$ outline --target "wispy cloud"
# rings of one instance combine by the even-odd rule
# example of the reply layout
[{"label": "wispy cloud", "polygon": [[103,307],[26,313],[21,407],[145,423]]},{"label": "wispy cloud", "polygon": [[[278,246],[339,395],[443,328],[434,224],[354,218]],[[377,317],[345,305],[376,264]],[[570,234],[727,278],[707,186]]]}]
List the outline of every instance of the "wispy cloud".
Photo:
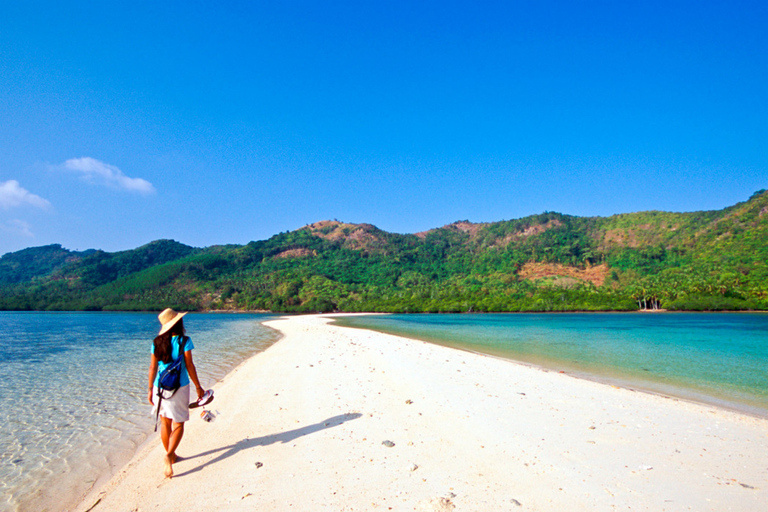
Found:
[{"label": "wispy cloud", "polygon": [[100,161],[90,157],[84,157],[82,158],[70,159],[64,162],[61,167],[67,170],[77,172],[81,174],[82,179],[90,183],[97,184],[147,195],[155,193],[156,190],[150,182],[140,178],[132,178],[127,176],[117,167]]},{"label": "wispy cloud", "polygon": [[21,236],[29,238],[34,238],[34,234],[32,232],[30,228],[30,224],[22,220],[17,219],[13,219],[0,224],[0,231],[14,235]]},{"label": "wispy cloud", "polygon": [[10,181],[0,182],[0,208],[7,210],[24,205],[30,205],[36,207],[45,209],[51,206],[50,202],[43,198],[31,193],[22,187],[17,180],[8,180]]}]

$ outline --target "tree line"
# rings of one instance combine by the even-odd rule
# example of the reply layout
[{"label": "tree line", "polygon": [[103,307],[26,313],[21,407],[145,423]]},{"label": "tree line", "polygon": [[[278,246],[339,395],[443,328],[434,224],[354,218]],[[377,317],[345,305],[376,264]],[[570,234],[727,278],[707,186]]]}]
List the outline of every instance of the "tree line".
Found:
[{"label": "tree line", "polygon": [[[73,253],[57,245],[26,249],[0,257],[0,308],[7,310],[157,310],[168,306],[188,310],[264,310],[282,312],[347,311],[436,312],[670,310],[768,310],[768,194],[759,190],[749,200],[718,211],[681,213],[643,212],[605,217],[579,217],[550,212],[509,221],[479,224],[461,221],[417,235],[390,234],[373,226],[327,221],[244,245],[193,248],[170,240],[157,241],[133,250],[115,253],[93,250]],[[535,264],[556,270],[544,275],[533,275],[528,271]],[[600,278],[587,279],[578,277],[599,266]]]}]

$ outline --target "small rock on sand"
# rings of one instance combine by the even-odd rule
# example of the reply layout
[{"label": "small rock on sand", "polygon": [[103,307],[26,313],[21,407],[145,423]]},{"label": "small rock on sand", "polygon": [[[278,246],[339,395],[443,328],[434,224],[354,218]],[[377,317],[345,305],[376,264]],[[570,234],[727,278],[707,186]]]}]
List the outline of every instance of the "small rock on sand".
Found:
[{"label": "small rock on sand", "polygon": [[415,510],[423,512],[449,512],[454,510],[455,506],[449,498],[441,497],[436,497],[420,502]]},{"label": "small rock on sand", "polygon": [[396,444],[389,440],[386,440],[382,442],[382,446],[383,445],[387,447],[394,447],[395,445]]}]

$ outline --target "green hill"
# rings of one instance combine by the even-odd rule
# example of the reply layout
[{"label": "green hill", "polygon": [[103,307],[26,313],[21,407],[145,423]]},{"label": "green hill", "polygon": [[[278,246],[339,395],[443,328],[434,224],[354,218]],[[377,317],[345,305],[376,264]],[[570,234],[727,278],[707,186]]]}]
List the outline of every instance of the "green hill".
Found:
[{"label": "green hill", "polygon": [[63,249],[61,245],[56,244],[45,246],[25,249],[14,253],[7,254],[0,259],[0,284],[6,284],[19,283],[50,275],[56,269],[66,264],[75,262],[95,251],[74,252]]},{"label": "green hill", "polygon": [[678,213],[650,211],[603,217],[578,217],[549,212],[514,220],[489,223],[458,222],[422,233],[404,235],[385,232],[371,225],[323,221],[242,246],[234,245],[197,249],[169,240],[157,241],[134,250],[112,253],[100,251],[70,252],[58,245],[26,249],[0,257],[0,308],[10,310],[156,310],[169,306],[187,310],[362,311],[446,312],[451,311],[540,311],[665,309],[706,310],[768,309],[768,192],[759,190],[748,201],[717,211]]}]

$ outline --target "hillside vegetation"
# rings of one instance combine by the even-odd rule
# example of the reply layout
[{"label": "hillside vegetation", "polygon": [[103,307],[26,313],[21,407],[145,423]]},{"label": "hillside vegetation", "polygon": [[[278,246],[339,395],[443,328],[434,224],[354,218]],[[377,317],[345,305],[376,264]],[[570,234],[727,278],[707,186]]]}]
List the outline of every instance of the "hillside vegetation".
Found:
[{"label": "hillside vegetation", "polygon": [[745,202],[718,211],[675,213],[653,211],[602,217],[578,217],[549,212],[514,220],[479,224],[462,221],[425,232],[406,235],[385,232],[371,225],[323,221],[251,244],[194,248],[169,240],[156,241],[133,250],[114,253],[99,251],[71,252],[58,245],[26,249],[0,257],[0,310],[158,310],[168,306],[186,310],[358,311],[421,312],[614,310],[665,309],[679,310],[768,309],[768,193],[760,190]]}]

